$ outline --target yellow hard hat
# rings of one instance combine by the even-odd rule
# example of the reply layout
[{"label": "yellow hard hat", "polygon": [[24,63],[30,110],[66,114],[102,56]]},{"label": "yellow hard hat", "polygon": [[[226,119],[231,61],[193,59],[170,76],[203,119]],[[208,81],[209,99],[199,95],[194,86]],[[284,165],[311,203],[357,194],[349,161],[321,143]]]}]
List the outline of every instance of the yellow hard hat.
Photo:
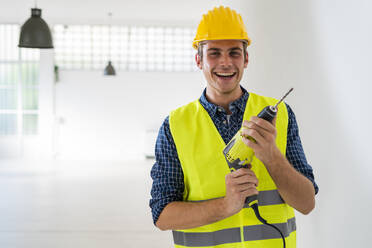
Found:
[{"label": "yellow hard hat", "polygon": [[199,24],[196,35],[193,41],[193,48],[197,49],[199,42],[209,40],[227,40],[231,39],[236,40],[245,40],[248,46],[251,42],[251,41],[247,34],[245,26],[242,19],[241,15],[234,10],[232,10],[228,7],[219,6],[221,7],[216,7],[212,10],[208,11],[208,13],[203,15],[201,22]]}]

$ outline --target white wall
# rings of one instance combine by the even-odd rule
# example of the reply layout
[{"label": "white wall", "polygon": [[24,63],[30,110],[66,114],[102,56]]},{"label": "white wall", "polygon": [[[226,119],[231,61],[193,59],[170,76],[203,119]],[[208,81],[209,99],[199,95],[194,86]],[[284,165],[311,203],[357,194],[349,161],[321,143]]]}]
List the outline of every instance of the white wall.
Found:
[{"label": "white wall", "polygon": [[[205,1],[193,0],[184,1],[178,0],[160,0],[156,1],[142,0],[131,1],[125,0],[120,1],[114,0],[87,0],[83,1],[67,0],[62,1],[58,0],[37,0],[37,6],[42,9],[42,17],[46,20],[48,24],[89,24],[93,23],[97,24],[108,23],[108,18],[107,13],[112,11],[113,15],[112,21],[116,24],[130,24],[134,25],[139,23],[149,25],[197,25],[200,17],[207,9],[224,4],[238,9],[246,4],[246,0],[203,0]],[[34,1],[26,0],[18,0],[11,2],[7,2],[2,5],[3,14],[0,17],[0,23],[24,23],[25,20],[30,17],[31,9],[35,6]]]},{"label": "white wall", "polygon": [[295,89],[287,101],[295,111],[300,128],[300,132],[307,157],[314,170],[315,176],[320,188],[315,211],[309,216],[298,215],[298,247],[367,247],[370,215],[368,210],[372,208],[371,159],[366,151],[370,146],[371,134],[368,130],[371,122],[370,112],[368,105],[371,90],[370,59],[372,54],[370,25],[372,20],[369,14],[372,6],[369,1],[287,1],[254,1],[247,5],[245,12],[248,29],[254,40],[250,48],[251,60],[243,85],[258,92],[278,97],[292,85]]},{"label": "white wall", "polygon": [[201,73],[120,72],[114,77],[103,77],[103,71],[90,72],[70,71],[60,71],[60,81],[56,86],[56,113],[59,118],[57,144],[58,158],[67,159],[76,159],[93,160],[97,159],[112,160],[144,159],[145,150],[145,130],[158,130],[164,119],[169,113],[173,109],[195,99],[201,95],[204,85]]}]

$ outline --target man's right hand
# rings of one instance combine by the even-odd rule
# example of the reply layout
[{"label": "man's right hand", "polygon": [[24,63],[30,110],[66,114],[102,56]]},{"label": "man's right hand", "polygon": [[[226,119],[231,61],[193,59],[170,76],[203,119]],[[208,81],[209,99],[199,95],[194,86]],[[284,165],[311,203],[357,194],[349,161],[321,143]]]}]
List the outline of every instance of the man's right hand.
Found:
[{"label": "man's right hand", "polygon": [[258,191],[257,188],[258,184],[258,180],[255,174],[251,169],[247,168],[242,168],[228,174],[225,178],[226,190],[226,195],[224,198],[225,208],[228,216],[234,215],[240,211],[244,207],[246,197],[254,195],[258,195]]},{"label": "man's right hand", "polygon": [[239,212],[243,208],[246,197],[258,194],[257,188],[258,181],[253,171],[247,168],[242,168],[227,175],[225,180],[226,188],[226,196],[224,197],[198,202],[191,202],[177,201],[169,203],[163,210],[158,219],[156,226],[162,230],[169,230],[186,229],[198,227],[210,224],[219,221]]}]

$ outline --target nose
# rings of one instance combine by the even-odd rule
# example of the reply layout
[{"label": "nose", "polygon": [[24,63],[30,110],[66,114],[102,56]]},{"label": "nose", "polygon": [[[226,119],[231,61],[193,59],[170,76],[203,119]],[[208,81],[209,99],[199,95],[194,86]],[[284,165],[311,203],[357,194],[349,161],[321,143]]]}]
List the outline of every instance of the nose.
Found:
[{"label": "nose", "polygon": [[230,67],[232,65],[232,61],[229,55],[230,54],[225,54],[221,56],[220,59],[219,64],[223,67]]}]

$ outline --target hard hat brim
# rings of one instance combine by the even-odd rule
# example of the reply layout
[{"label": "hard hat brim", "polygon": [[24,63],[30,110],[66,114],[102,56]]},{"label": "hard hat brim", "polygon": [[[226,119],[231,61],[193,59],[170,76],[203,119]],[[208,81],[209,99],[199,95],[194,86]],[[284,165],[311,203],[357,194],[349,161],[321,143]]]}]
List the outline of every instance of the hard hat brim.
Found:
[{"label": "hard hat brim", "polygon": [[244,39],[233,37],[229,38],[231,37],[225,37],[221,38],[205,39],[194,40],[192,45],[194,49],[198,49],[199,43],[204,41],[208,41],[223,40],[239,40],[243,42],[246,42],[248,47],[251,43],[251,40],[247,37],[248,38]]}]

